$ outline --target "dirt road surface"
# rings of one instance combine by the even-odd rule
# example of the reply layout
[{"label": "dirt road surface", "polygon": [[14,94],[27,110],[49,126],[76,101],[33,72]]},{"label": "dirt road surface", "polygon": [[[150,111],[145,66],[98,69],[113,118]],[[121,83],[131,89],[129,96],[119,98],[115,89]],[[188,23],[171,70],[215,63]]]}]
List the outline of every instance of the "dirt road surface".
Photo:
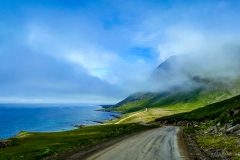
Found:
[{"label": "dirt road surface", "polygon": [[[123,119],[122,119],[119,121],[113,124],[118,124],[127,119],[137,115],[141,113],[142,112],[138,112],[138,113],[133,114]],[[148,109],[144,107],[141,107],[145,109],[143,112],[146,112]]]},{"label": "dirt road surface", "polygon": [[95,153],[94,153],[85,159],[90,160],[189,160],[188,155],[185,148],[184,143],[180,142],[182,141],[181,136],[179,136],[180,128],[172,126],[166,126],[160,128],[154,129],[135,135],[117,143]]}]

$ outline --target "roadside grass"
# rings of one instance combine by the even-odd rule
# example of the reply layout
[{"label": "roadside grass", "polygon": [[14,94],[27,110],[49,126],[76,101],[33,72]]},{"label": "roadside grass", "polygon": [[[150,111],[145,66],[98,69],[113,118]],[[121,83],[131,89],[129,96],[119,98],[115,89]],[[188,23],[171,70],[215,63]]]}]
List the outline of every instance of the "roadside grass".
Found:
[{"label": "roadside grass", "polygon": [[184,131],[189,133],[195,135],[197,143],[204,148],[208,149],[215,148],[225,152],[225,156],[228,155],[232,157],[231,159],[240,159],[240,138],[236,136],[232,135],[220,135],[198,134],[204,131],[210,126],[216,125],[219,121],[222,125],[232,119],[234,125],[238,123],[240,124],[240,113],[236,115],[229,117],[228,114],[234,109],[240,108],[240,96],[235,96],[239,94],[240,80],[237,84],[233,86],[229,89],[223,86],[219,86],[205,90],[197,90],[193,92],[187,94],[179,92],[168,94],[153,94],[152,98],[150,96],[146,99],[142,99],[138,101],[127,102],[123,105],[113,109],[122,109],[127,108],[127,116],[128,116],[137,112],[133,109],[139,106],[148,108],[148,112],[142,112],[135,116],[129,118],[121,122],[123,123],[138,122],[143,121],[147,122],[155,120],[156,121],[168,120],[169,123],[183,120],[192,121],[204,122],[206,124],[198,126],[200,128],[195,128],[189,127]]},{"label": "roadside grass", "polygon": [[200,147],[202,151],[204,151],[207,156],[212,159],[222,159],[235,160],[239,160],[240,158],[240,137],[232,134],[216,133],[212,134],[207,132],[208,127],[211,126],[212,120],[208,122],[203,123],[197,128],[192,127],[188,127],[190,128],[184,127],[184,133],[186,133],[188,137],[190,136],[192,140],[194,140]]},{"label": "roadside grass", "polygon": [[16,138],[10,138],[9,141],[10,146],[6,148],[0,150],[0,160],[17,160],[21,159],[28,160],[36,160],[41,159],[48,156],[52,156],[67,150],[67,151],[71,152],[75,150],[83,149],[103,142],[114,138],[138,131],[150,129],[155,126],[144,126],[139,124],[135,124],[130,124],[105,125],[92,126],[84,127],[79,129],[67,131],[59,132],[47,132],[43,133],[39,132],[20,132],[19,136],[14,137]]},{"label": "roadside grass", "polygon": [[229,159],[234,160],[239,160],[240,158],[240,138],[236,136],[232,135],[220,135],[222,136],[211,135],[207,134],[207,135],[202,134],[198,134],[195,139],[196,139],[196,142],[206,150],[208,150],[214,148],[215,150],[219,150],[219,152],[214,154],[218,154],[218,156],[222,158],[227,156],[232,157]]},{"label": "roadside grass", "polygon": [[184,132],[192,137],[201,147],[207,153],[209,157],[217,157],[220,159],[225,159],[238,160],[240,159],[240,137],[233,134],[226,134],[220,131],[216,133],[209,132],[209,127],[213,127],[220,122],[220,127],[227,123],[231,120],[233,121],[233,125],[240,123],[240,113],[233,114],[235,110],[240,110],[240,95],[229,99],[219,102],[211,104],[201,108],[196,109],[192,111],[176,114],[164,117],[158,118],[154,121],[163,121],[167,120],[170,125],[179,121],[195,121],[199,122],[197,128],[190,126],[189,128],[185,128]]},{"label": "roadside grass", "polygon": [[207,132],[209,126],[211,126],[214,121],[211,121],[203,123],[197,128],[190,127],[188,128],[185,127],[184,132],[194,140],[209,157],[213,159],[220,159],[239,160],[240,158],[240,137],[233,134],[217,133],[212,134]]}]

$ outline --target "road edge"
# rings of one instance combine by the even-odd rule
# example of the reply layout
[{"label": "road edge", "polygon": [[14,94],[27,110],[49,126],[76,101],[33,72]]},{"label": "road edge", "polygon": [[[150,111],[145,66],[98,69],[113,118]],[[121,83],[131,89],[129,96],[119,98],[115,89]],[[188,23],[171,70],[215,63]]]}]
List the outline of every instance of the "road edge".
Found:
[{"label": "road edge", "polygon": [[186,134],[183,130],[182,135],[184,144],[185,142],[186,149],[190,159],[195,160],[211,160],[206,154],[206,153],[202,151],[199,145],[192,139],[190,135]]},{"label": "road edge", "polygon": [[[83,150],[79,150],[79,151],[74,153],[74,154],[68,156],[67,159],[65,156],[64,160],[75,160],[80,159],[78,160],[83,160],[87,158],[93,154],[94,154],[99,151],[117,143],[125,139],[136,135],[146,131],[150,130],[152,129],[147,129],[149,130],[145,130],[129,134],[116,138],[107,141],[99,144],[97,145],[95,145]],[[153,129],[155,129],[154,127]],[[61,160],[60,158],[59,160]]]},{"label": "road edge", "polygon": [[183,128],[181,127],[179,127],[179,133],[178,131],[177,136],[178,140],[177,140],[180,152],[180,153],[183,157],[184,159],[189,160],[193,160],[194,158],[190,153],[190,151],[188,143],[187,143],[183,132]]}]

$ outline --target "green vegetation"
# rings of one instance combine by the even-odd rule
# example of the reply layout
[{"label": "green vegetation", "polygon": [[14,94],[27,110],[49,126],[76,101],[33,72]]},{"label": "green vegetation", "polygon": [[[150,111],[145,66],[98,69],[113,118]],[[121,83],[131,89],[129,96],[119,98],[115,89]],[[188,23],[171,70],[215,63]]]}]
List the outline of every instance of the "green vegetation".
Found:
[{"label": "green vegetation", "polygon": [[[217,154],[219,157],[219,159],[229,158],[232,160],[239,160],[240,156],[240,149],[239,145],[240,143],[240,139],[238,136],[230,135],[223,135],[219,136],[207,134],[196,134],[195,137],[196,142],[206,150],[210,150],[213,149],[218,152],[213,154]],[[209,156],[211,156],[210,154]]]},{"label": "green vegetation", "polygon": [[[234,109],[239,108],[240,104],[240,96],[236,96],[236,97],[231,98],[223,101],[211,104],[201,108],[196,109],[190,112],[187,112],[173,115],[159,118],[154,121],[169,120],[167,121],[172,122],[180,120],[202,121],[207,120],[215,120],[216,122],[220,122],[224,123],[231,119],[230,118],[230,117],[227,115]],[[232,119],[236,121],[239,119],[238,114],[231,118]]]},{"label": "green vegetation", "polygon": [[47,156],[55,156],[63,151],[73,152],[82,149],[120,136],[139,131],[153,128],[155,126],[145,126],[137,124],[120,124],[116,125],[106,125],[92,126],[84,127],[79,129],[61,132],[36,133],[32,132],[21,132],[14,138],[9,139],[9,147],[0,150],[0,160],[17,160],[21,159],[28,160],[41,159]]},{"label": "green vegetation", "polygon": [[208,132],[211,127],[215,124],[215,120],[211,120],[213,121],[207,121],[203,123],[197,128],[192,127],[192,126],[188,128],[185,128],[184,132],[194,140],[198,143],[198,144],[205,152],[212,159],[220,159],[239,160],[240,158],[240,137],[236,135],[232,134],[225,134],[224,132],[220,132],[214,133]]},{"label": "green vegetation", "polygon": [[154,121],[165,121],[167,120],[170,124],[175,122],[182,121],[198,121],[198,127],[191,126],[183,130],[196,141],[206,153],[209,157],[217,159],[227,159],[236,160],[240,159],[240,137],[236,135],[232,134],[227,134],[223,131],[220,131],[220,127],[225,128],[223,126],[231,121],[233,122],[233,125],[240,124],[240,112],[239,114],[240,106],[240,95],[235,97],[219,102],[211,104],[201,108],[196,109],[192,111],[168,116],[164,117],[158,118]]},{"label": "green vegetation", "polygon": [[[133,116],[121,122],[122,123],[145,121],[163,121],[167,120],[170,124],[179,121],[195,121],[199,122],[197,128],[191,126],[185,130],[185,132],[192,135],[197,143],[199,143],[204,149],[209,150],[212,148],[224,152],[223,158],[229,155],[234,159],[239,159],[240,155],[240,138],[234,135],[216,134],[205,134],[209,128],[209,127],[214,126],[219,122],[221,127],[230,120],[233,120],[233,125],[240,124],[240,113],[235,113],[234,115],[230,115],[235,110],[240,110],[240,96],[235,96],[239,93],[240,85],[239,80],[235,84],[227,86],[224,84],[215,84],[209,87],[196,89],[191,91],[183,91],[177,90],[173,92],[157,93],[141,93],[130,96],[116,105],[113,106],[109,109],[122,111],[124,114],[123,118],[124,118],[133,114],[138,113],[136,116]],[[147,112],[142,112],[141,106],[148,108]]]},{"label": "green vegetation", "polygon": [[[208,104],[210,104],[221,99],[229,98],[231,94],[227,92],[222,92],[220,95],[218,92],[210,91],[205,91],[199,88],[199,89],[194,91],[188,92],[183,92],[177,91],[173,93],[145,93],[147,94],[141,93],[130,96],[116,105],[106,110],[115,111],[119,111],[125,114],[123,116],[120,120],[130,115],[139,112],[143,112],[136,116],[132,117],[121,122],[122,123],[132,122],[147,121],[151,121],[157,118],[175,114],[185,112],[189,112],[195,109],[200,108]],[[143,113],[144,109],[142,107],[148,108],[148,111]],[[119,120],[115,120],[108,123],[114,123]]]},{"label": "green vegetation", "polygon": [[[183,90],[180,88],[168,92],[154,93],[139,93],[131,95],[117,104],[105,109],[105,110],[110,111],[115,111],[122,112],[124,115],[120,120],[133,114],[140,113],[127,119],[120,123],[135,122],[146,121],[148,122],[162,117],[185,112],[190,112],[195,109],[230,98],[239,94],[240,92],[240,80],[235,81],[230,84],[218,83],[212,83],[208,82],[205,87],[201,87],[190,90]],[[148,111],[143,113],[143,107],[148,108]],[[115,120],[108,123],[114,123],[119,121],[119,120]]]},{"label": "green vegetation", "polygon": [[217,102],[236,96],[240,93],[240,80],[235,81],[230,83],[232,84],[216,83],[208,83],[203,87],[196,88],[191,90],[186,90],[179,88],[168,92],[150,93],[149,92],[145,93],[139,93],[131,95],[125,99],[109,108],[109,110],[113,110],[120,111],[124,113],[128,113],[135,112],[141,110],[138,106],[149,108],[158,108],[170,110],[181,110],[181,112],[186,112]]}]

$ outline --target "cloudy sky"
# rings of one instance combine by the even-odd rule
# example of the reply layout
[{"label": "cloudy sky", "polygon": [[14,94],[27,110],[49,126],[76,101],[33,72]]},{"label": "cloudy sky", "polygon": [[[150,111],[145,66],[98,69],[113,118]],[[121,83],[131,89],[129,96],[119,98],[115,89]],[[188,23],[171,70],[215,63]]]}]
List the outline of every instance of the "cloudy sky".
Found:
[{"label": "cloudy sky", "polygon": [[20,103],[32,102],[36,103],[61,102],[78,102],[115,103],[132,93],[139,91],[142,82],[146,80],[157,66],[172,55],[198,53],[217,50],[221,46],[227,44],[238,44],[240,35],[240,1],[228,0],[224,1],[218,0],[168,0],[132,0],[128,1],[122,0],[109,0],[103,1],[83,0],[0,0],[0,103],[11,102]]}]

